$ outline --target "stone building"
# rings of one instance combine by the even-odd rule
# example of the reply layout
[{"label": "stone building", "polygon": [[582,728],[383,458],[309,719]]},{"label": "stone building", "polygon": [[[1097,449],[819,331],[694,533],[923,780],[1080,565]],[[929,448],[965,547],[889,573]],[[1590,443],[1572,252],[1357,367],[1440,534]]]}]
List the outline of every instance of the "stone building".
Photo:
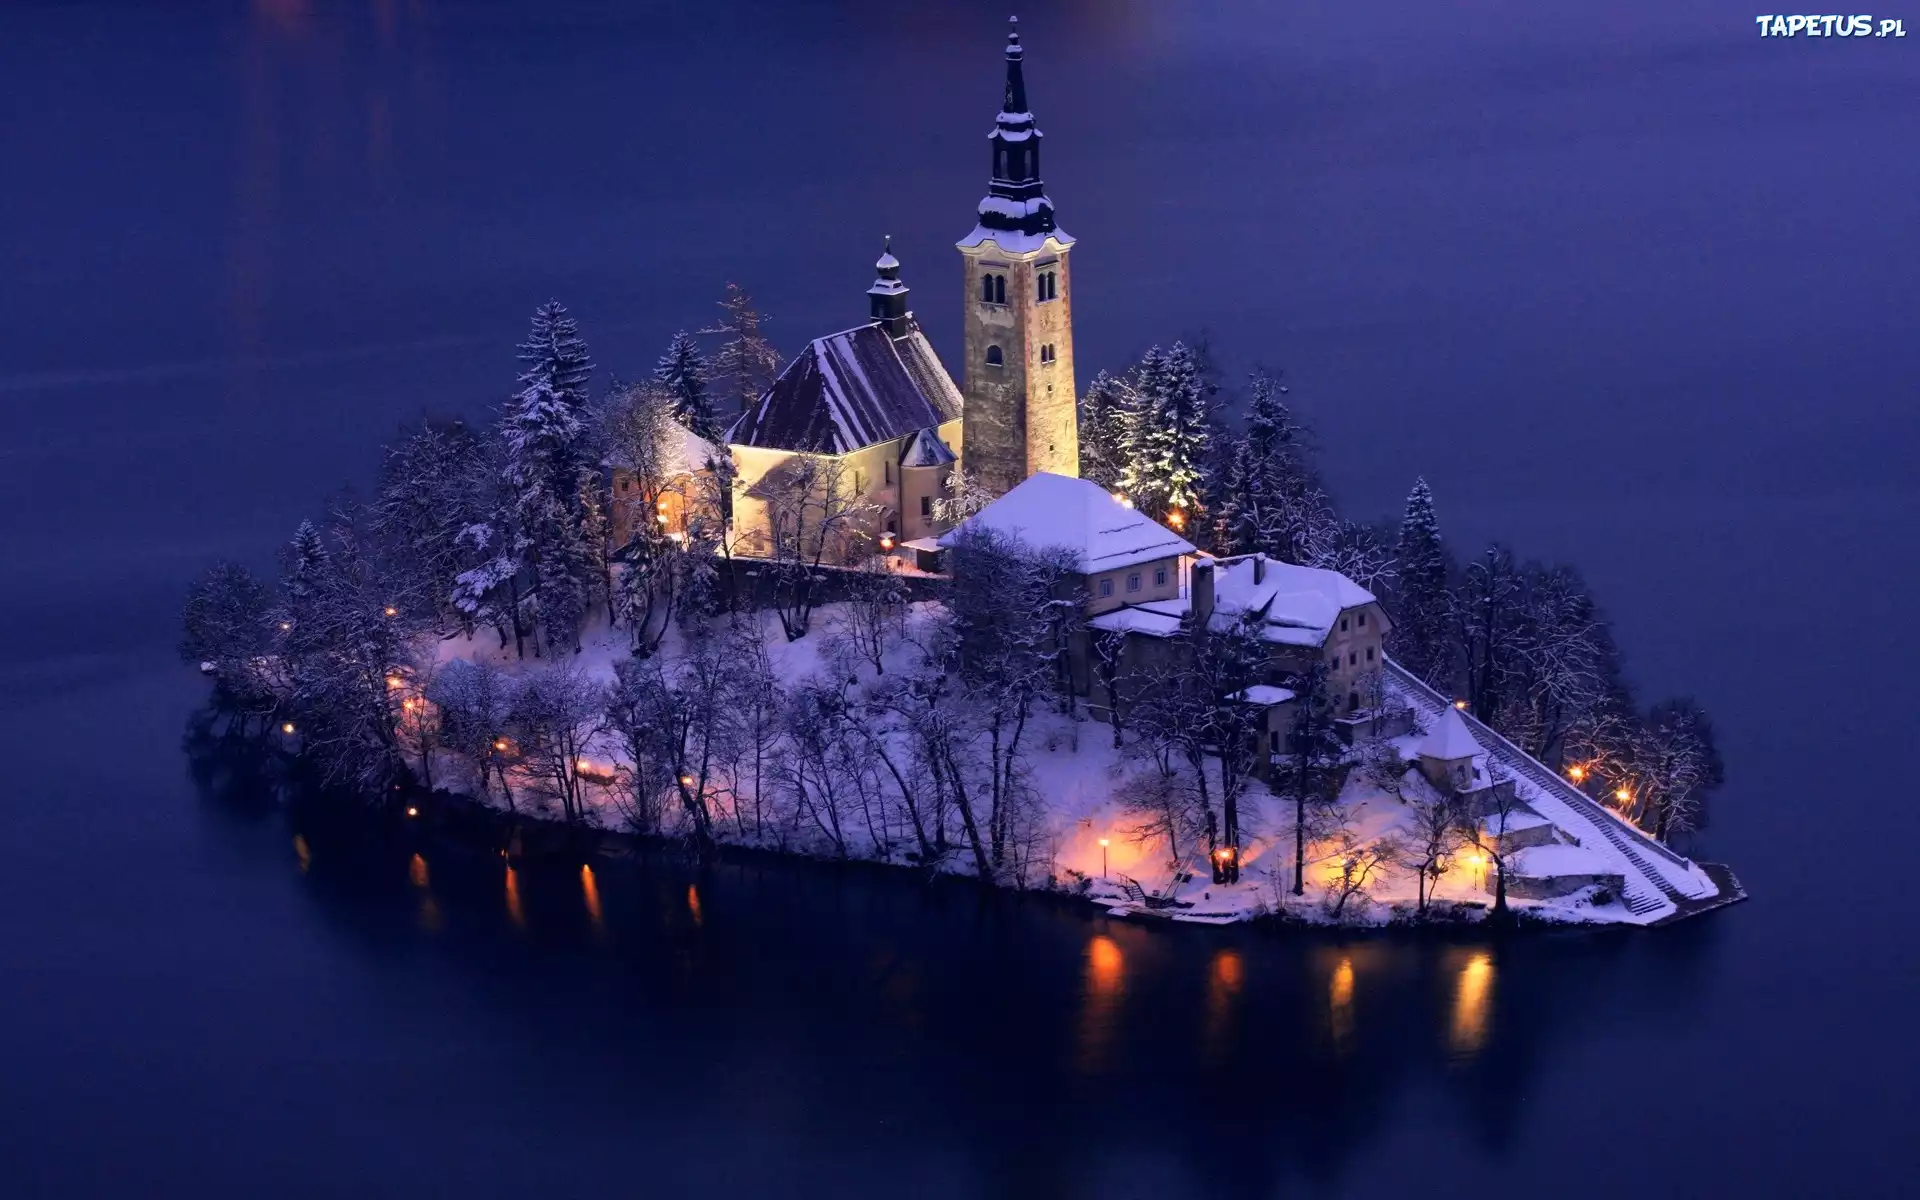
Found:
[{"label": "stone building", "polygon": [[1041,134],[1028,104],[1023,72],[1023,52],[1016,27],[1007,40],[1004,100],[991,135],[991,181],[973,230],[957,244],[964,262],[965,467],[988,492],[1005,493],[1027,477],[1044,472],[1068,477],[1079,475],[1077,404],[1073,363],[1070,252],[1075,240],[1058,226],[1040,175]]}]

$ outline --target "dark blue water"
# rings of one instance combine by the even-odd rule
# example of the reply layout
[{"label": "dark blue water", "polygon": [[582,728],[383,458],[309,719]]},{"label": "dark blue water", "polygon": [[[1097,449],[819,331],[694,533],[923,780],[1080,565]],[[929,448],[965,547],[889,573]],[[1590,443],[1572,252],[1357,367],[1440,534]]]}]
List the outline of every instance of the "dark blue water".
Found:
[{"label": "dark blue water", "polygon": [[0,905],[0,1193],[40,1196],[501,1194],[589,1188],[696,1195],[1136,1195],[1466,1193],[1517,1185],[1574,1195],[1895,1194],[1915,1187],[1903,1103],[1920,1060],[1909,1026],[1915,970],[1903,851],[1920,831],[1906,782],[1920,380],[1916,312],[1920,43],[1760,41],[1749,13],[1693,2],[1550,14],[1530,5],[1044,4],[1023,13],[1051,192],[1076,250],[1077,352],[1084,374],[1169,337],[1206,331],[1230,367],[1285,366],[1348,509],[1384,516],[1424,471],[1459,547],[1501,536],[1526,554],[1578,562],[1607,604],[1644,690],[1695,693],[1716,715],[1731,775],[1699,853],[1733,863],[1757,898],[1701,923],[1649,935],[1452,944],[1148,933],[1047,906],[775,864],[695,874],[670,862],[600,864],[589,896],[570,865],[516,877],[517,921],[499,861],[368,841],[270,809],[231,763],[182,749],[199,688],[170,658],[182,582],[216,553],[262,561],[329,489],[369,478],[379,438],[419,412],[474,411],[505,389],[527,313],[552,294],[574,307],[604,367],[635,376],[735,278],[760,295],[783,349],[858,320],[879,238],[891,232],[936,347],[957,350],[957,255],[983,183],[1003,12],[977,5],[473,3],[9,4],[0,20],[0,630],[0,752],[10,769]]}]

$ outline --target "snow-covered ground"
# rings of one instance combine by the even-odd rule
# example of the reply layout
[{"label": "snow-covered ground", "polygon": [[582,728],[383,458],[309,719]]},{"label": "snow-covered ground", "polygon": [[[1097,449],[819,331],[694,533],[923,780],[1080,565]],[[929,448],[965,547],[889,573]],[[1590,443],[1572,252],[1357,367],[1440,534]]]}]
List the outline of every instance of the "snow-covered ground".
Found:
[{"label": "snow-covered ground", "polygon": [[[1244,850],[1239,883],[1212,885],[1204,845],[1182,846],[1183,861],[1173,863],[1163,836],[1142,836],[1143,815],[1127,807],[1128,782],[1151,767],[1139,757],[1114,748],[1111,728],[1102,722],[1055,713],[1040,703],[1024,735],[1026,770],[1040,805],[1039,864],[1028,883],[1076,891],[1113,912],[1212,925],[1279,913],[1303,921],[1382,925],[1415,912],[1417,872],[1387,864],[1333,917],[1329,887],[1342,874],[1332,840],[1308,840],[1303,895],[1291,895],[1294,866],[1293,803],[1251,780],[1241,801]],[[1509,896],[1512,907],[1543,918],[1570,922],[1648,924],[1675,913],[1681,901],[1711,898],[1717,889],[1704,871],[1632,827],[1469,718],[1463,718],[1485,755],[1511,776],[1524,808],[1510,819],[1511,833],[1546,842],[1509,856],[1510,867],[1537,874],[1618,876],[1622,885],[1596,903],[1592,887],[1549,900]],[[830,604],[817,611],[810,636],[789,643],[772,612],[756,613],[774,674],[786,686],[828,672],[827,646],[841,614]],[[1351,770],[1339,799],[1343,826],[1362,845],[1411,832],[1412,808],[1369,783],[1367,771]],[[1494,863],[1470,847],[1459,852],[1430,892],[1439,912],[1473,920],[1491,906]],[[588,819],[611,830],[626,827],[618,790],[611,782],[624,766],[610,736],[602,735],[587,750],[587,790]],[[1448,701],[1390,666],[1387,688],[1416,713],[1415,731],[1392,741],[1411,764],[1427,731],[1446,715]],[[441,643],[438,659],[486,660],[515,675],[546,670],[550,659],[519,659],[491,633]],[[599,623],[586,633],[572,662],[596,679],[613,682],[615,664],[629,656],[628,635]],[[848,849],[858,856],[908,863],[904,836],[885,852],[849,824]],[[903,641],[886,656],[889,673],[911,670],[916,650]],[[823,847],[789,831],[777,844],[800,853],[827,853]],[[969,874],[973,864],[961,841],[943,866]],[[466,768],[450,758],[436,766],[436,779],[464,780]],[[715,819],[722,840],[750,842],[732,822]],[[1429,785],[1412,771],[1401,786],[1410,795]],[[680,648],[679,632],[670,633],[659,652],[672,657]],[[871,665],[859,665],[857,688],[875,684]],[[929,606],[916,605],[908,624],[929,619]],[[534,806],[533,815],[558,818],[558,811]]]}]

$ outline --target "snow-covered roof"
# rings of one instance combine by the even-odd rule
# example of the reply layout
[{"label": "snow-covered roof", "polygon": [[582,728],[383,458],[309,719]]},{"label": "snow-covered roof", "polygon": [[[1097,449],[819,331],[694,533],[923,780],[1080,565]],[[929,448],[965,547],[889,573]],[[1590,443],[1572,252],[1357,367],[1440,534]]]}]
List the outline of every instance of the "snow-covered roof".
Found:
[{"label": "snow-covered roof", "polygon": [[1236,698],[1251,704],[1263,706],[1273,706],[1289,702],[1296,698],[1296,693],[1291,689],[1270,685],[1252,685],[1239,694]]},{"label": "snow-covered roof", "polygon": [[1071,246],[1075,239],[1058,227],[1044,233],[1032,234],[1002,229],[989,228],[983,224],[977,224],[967,236],[956,243],[956,247],[970,249],[991,242],[1007,254],[1027,254],[1047,249],[1050,242],[1058,249]]},{"label": "snow-covered roof", "polygon": [[1521,849],[1507,859],[1506,868],[1511,874],[1531,878],[1546,878],[1566,876],[1621,875],[1620,870],[1597,854],[1578,845],[1554,843]]},{"label": "snow-covered roof", "polygon": [[1061,549],[1075,553],[1080,573],[1088,575],[1195,552],[1195,547],[1175,533],[1119,501],[1099,485],[1083,479],[1042,472],[1029,477],[940,539],[948,546],[963,529],[992,530],[1037,549]]},{"label": "snow-covered roof", "polygon": [[916,323],[903,337],[893,338],[882,324],[874,322],[812,341],[783,370],[757,404],[746,411],[725,434],[728,444],[815,453],[843,454],[960,418],[963,398]]},{"label": "snow-covered roof", "polygon": [[1434,727],[1420,743],[1417,752],[1422,757],[1445,761],[1473,758],[1484,753],[1483,747],[1476,741],[1457,709],[1449,706]]},{"label": "snow-covered roof", "polygon": [[936,430],[929,427],[917,433],[902,454],[902,467],[935,467],[956,462],[958,457],[940,438]]},{"label": "snow-covered roof", "polygon": [[[1375,596],[1337,571],[1287,564],[1258,554],[1241,558],[1213,559],[1215,607],[1209,626],[1216,631],[1226,631],[1245,612],[1259,613],[1262,618],[1260,637],[1270,644],[1315,648],[1324,644],[1341,612],[1374,602]],[[1190,610],[1191,595],[1175,600],[1151,602],[1143,606],[1173,617],[1172,630]]]},{"label": "snow-covered roof", "polygon": [[[726,457],[726,451],[720,446],[706,440],[688,430],[675,420],[660,447],[657,468],[665,478],[692,474],[708,469],[711,462]],[[603,464],[616,469],[633,470],[635,465],[626,454],[613,453],[607,456]]]},{"label": "snow-covered roof", "polygon": [[1179,632],[1182,626],[1181,616],[1160,611],[1158,606],[1130,605],[1090,618],[1088,624],[1094,628],[1110,633],[1138,633],[1160,637],[1169,637]]},{"label": "snow-covered roof", "polygon": [[1488,834],[1496,836],[1551,824],[1547,819],[1532,812],[1516,809],[1503,816],[1497,813],[1489,815],[1484,819],[1483,824]]}]

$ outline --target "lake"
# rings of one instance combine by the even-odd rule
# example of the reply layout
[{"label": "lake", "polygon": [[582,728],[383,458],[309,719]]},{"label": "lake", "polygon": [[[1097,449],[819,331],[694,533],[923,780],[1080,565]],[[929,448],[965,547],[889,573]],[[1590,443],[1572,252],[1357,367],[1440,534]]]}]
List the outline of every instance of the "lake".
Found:
[{"label": "lake", "polygon": [[1346,511],[1388,517],[1423,473],[1460,553],[1495,539],[1581,568],[1612,616],[1644,698],[1691,692],[1714,714],[1730,776],[1693,853],[1734,865],[1752,901],[1657,932],[1425,939],[1142,929],[1066,907],[876,873],[764,861],[700,871],[671,859],[523,868],[276,809],[245,772],[187,740],[204,685],[172,656],[184,583],[219,554],[261,565],[331,490],[371,479],[381,438],[420,413],[478,413],[509,387],[528,315],[551,295],[572,306],[604,372],[636,377],[736,279],[759,297],[782,351],[859,321],[882,236],[889,235],[935,347],[957,359],[960,238],[984,189],[1005,12],[970,4],[260,2],[9,5],[0,15],[0,556],[0,747],[9,765],[9,861],[0,881],[0,1192],[20,1196],[525,1194],[529,1189],[728,1196],[1133,1196],[1471,1194],[1524,1186],[1568,1196],[1901,1194],[1917,1189],[1906,1110],[1920,1056],[1908,1029],[1917,972],[1904,849],[1920,836],[1905,760],[1916,662],[1905,604],[1918,590],[1920,44],[1757,37],[1752,15],[1691,1],[1552,13],[1533,6],[1038,3],[1020,13],[1050,192],[1075,249],[1080,383],[1157,341],[1205,334],[1227,368],[1284,367]]}]

